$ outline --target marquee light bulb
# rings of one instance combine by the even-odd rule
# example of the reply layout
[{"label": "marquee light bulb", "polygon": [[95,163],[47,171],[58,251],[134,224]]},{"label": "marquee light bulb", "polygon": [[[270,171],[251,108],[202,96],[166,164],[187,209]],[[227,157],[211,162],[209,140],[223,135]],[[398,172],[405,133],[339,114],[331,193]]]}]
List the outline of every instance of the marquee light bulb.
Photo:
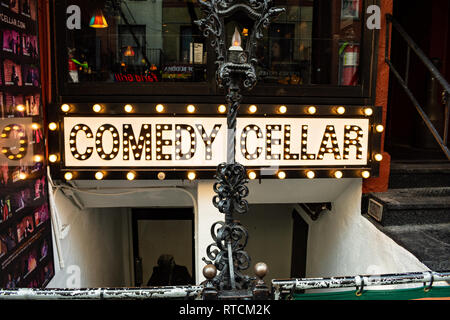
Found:
[{"label": "marquee light bulb", "polygon": [[24,112],[25,110],[25,106],[21,104],[16,106],[16,110],[20,112]]},{"label": "marquee light bulb", "polygon": [[220,105],[218,108],[219,113],[225,113],[227,111],[227,107],[224,105]]},{"label": "marquee light bulb", "polygon": [[126,104],[124,108],[125,112],[130,113],[133,111],[133,106],[129,104]]},{"label": "marquee light bulb", "polygon": [[282,114],[285,114],[287,111],[287,107],[283,105],[284,106],[280,106],[279,108],[279,112]]},{"label": "marquee light bulb", "polygon": [[43,157],[39,155],[35,155],[33,158],[34,162],[39,163],[37,162],[41,162],[43,158],[41,158]]},{"label": "marquee light bulb", "polygon": [[19,175],[19,179],[21,180],[25,180],[27,178],[27,174],[23,172],[22,171]]},{"label": "marquee light bulb", "polygon": [[65,180],[69,181],[73,179],[73,174],[71,172],[67,172],[64,176]]},{"label": "marquee light bulb", "polygon": [[189,172],[188,175],[188,179],[191,180],[191,181],[196,179],[196,173],[194,172]]},{"label": "marquee light bulb", "polygon": [[102,180],[104,177],[104,173],[100,171],[95,173],[95,178],[98,180]]},{"label": "marquee light bulb", "polygon": [[64,104],[61,106],[61,110],[64,112],[69,112],[70,110],[70,106],[68,104]]},{"label": "marquee light bulb", "polygon": [[373,115],[373,109],[371,108],[368,108],[364,109],[364,114],[367,116],[369,116]]},{"label": "marquee light bulb", "polygon": [[49,160],[51,163],[55,163],[58,159],[58,156],[54,154],[50,155],[49,156]]},{"label": "marquee light bulb", "polygon": [[371,175],[369,171],[364,171],[362,172],[362,176],[364,179],[368,179]]},{"label": "marquee light bulb", "polygon": [[315,173],[312,171],[308,171],[306,175],[309,179],[314,179],[315,177]]},{"label": "marquee light bulb", "polygon": [[308,113],[311,114],[315,114],[317,112],[317,108],[314,106],[310,106],[308,109]]},{"label": "marquee light bulb", "polygon": [[159,180],[165,180],[166,176],[167,175],[163,172],[159,172],[157,176]]},{"label": "marquee light bulb", "polygon": [[187,108],[188,113],[194,113],[196,111],[196,107],[193,105],[188,105]]},{"label": "marquee light bulb", "polygon": [[156,111],[159,113],[165,112],[164,111],[165,109],[164,105],[160,104],[159,103],[156,107]]},{"label": "marquee light bulb", "polygon": [[286,173],[283,171],[279,171],[277,175],[279,179],[283,180],[284,179],[286,178]]},{"label": "marquee light bulb", "polygon": [[257,175],[256,172],[252,171],[250,172],[249,172],[248,176],[250,180],[252,180],[256,179]]},{"label": "marquee light bulb", "polygon": [[376,161],[380,162],[384,159],[383,158],[382,154],[376,154],[374,157],[374,158]]},{"label": "marquee light bulb", "polygon": [[343,177],[343,173],[340,171],[336,171],[334,174],[335,178],[340,179]]},{"label": "marquee light bulb", "polygon": [[376,130],[378,133],[382,133],[384,130],[384,126],[382,125],[378,125],[376,126]]},{"label": "marquee light bulb", "polygon": [[251,105],[249,108],[249,112],[252,113],[256,113],[257,111],[257,106],[255,105]]},{"label": "marquee light bulb", "polygon": [[127,179],[130,181],[134,180],[136,177],[136,173],[131,171],[132,172],[128,172],[127,175]]},{"label": "marquee light bulb", "polygon": [[58,127],[56,123],[54,122],[50,122],[48,126],[49,130],[53,131],[57,130],[57,126]]},{"label": "marquee light bulb", "polygon": [[93,111],[97,113],[101,111],[102,109],[101,105],[97,104],[96,103],[93,107]]},{"label": "marquee light bulb", "polygon": [[342,115],[342,113],[343,115],[346,111],[345,107],[341,107],[343,106],[337,108],[337,113]]},{"label": "marquee light bulb", "polygon": [[32,129],[36,130],[40,128],[38,127],[40,127],[38,123],[34,123],[31,125]]}]

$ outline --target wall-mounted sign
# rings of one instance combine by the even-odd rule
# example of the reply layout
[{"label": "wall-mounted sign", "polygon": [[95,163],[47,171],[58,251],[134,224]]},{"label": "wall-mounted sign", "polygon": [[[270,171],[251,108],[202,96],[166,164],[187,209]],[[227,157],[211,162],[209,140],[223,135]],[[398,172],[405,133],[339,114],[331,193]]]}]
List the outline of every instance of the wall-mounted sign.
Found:
[{"label": "wall-mounted sign", "polygon": [[[65,117],[63,122],[64,130],[64,166],[70,168],[143,168],[147,167],[156,168],[216,167],[220,162],[226,162],[227,148],[227,126],[225,117]],[[236,161],[248,167],[322,167],[367,166],[369,159],[370,121],[366,118],[269,118],[243,117],[237,119],[236,150]]]}]

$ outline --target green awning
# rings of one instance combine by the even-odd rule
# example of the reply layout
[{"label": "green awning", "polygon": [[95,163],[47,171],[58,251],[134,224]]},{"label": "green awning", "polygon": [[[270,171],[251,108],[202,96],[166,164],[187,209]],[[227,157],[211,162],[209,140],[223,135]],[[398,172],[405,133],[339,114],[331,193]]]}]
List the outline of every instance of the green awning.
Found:
[{"label": "green awning", "polygon": [[434,287],[427,291],[423,287],[419,288],[406,289],[384,290],[364,290],[361,296],[357,296],[355,290],[329,293],[296,294],[293,295],[294,300],[403,300],[426,299],[446,299],[450,300],[450,285],[445,287]]}]

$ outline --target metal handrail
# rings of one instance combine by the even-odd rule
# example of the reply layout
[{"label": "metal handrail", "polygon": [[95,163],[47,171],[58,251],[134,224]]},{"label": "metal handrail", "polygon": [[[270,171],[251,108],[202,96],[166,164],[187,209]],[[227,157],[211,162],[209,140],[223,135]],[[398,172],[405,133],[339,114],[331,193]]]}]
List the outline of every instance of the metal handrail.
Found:
[{"label": "metal handrail", "polygon": [[[387,23],[386,34],[385,62],[389,65],[390,69],[395,76],[406,93],[411,100],[425,124],[430,131],[444,153],[450,161],[450,151],[447,146],[448,138],[450,115],[450,85],[432,62],[414,41],[406,32],[403,28],[394,18],[391,14],[386,14],[386,19]],[[408,87],[410,61],[410,54],[412,49],[437,81],[440,83],[444,90],[446,100],[445,105],[445,120],[443,137],[442,138],[416,98]],[[403,79],[389,58],[390,42],[390,24],[392,24],[408,45],[407,51],[405,76]]]},{"label": "metal handrail", "polygon": [[274,292],[275,301],[281,299],[286,295],[290,295],[292,293],[310,289],[323,289],[346,288],[360,288],[373,286],[396,285],[422,283],[431,288],[433,283],[445,281],[450,283],[450,271],[437,272],[429,271],[424,272],[394,274],[374,275],[364,275],[352,277],[311,278],[301,279],[294,279],[280,280],[276,279],[272,280],[272,284]]},{"label": "metal handrail", "polygon": [[58,289],[35,289],[29,288],[7,289],[0,289],[0,301],[3,300],[138,300],[161,299],[190,299],[194,300],[199,298],[204,288],[204,286],[184,286],[162,287],[136,288],[104,288]]},{"label": "metal handrail", "polygon": [[[3,300],[130,300],[173,299],[196,300],[202,300],[204,291],[208,289],[208,285],[202,284],[195,286],[177,286],[155,287],[129,288],[100,288],[62,289],[58,288],[52,289],[37,289],[29,288],[7,289],[0,289],[0,301]],[[309,289],[326,289],[355,287],[361,290],[365,287],[374,286],[411,284],[416,283],[423,283],[426,289],[431,289],[434,284],[445,281],[450,283],[450,271],[432,272],[434,271],[425,271],[423,272],[404,273],[398,274],[370,275],[364,275],[352,277],[313,278],[280,280],[276,279],[272,280],[273,292],[274,293],[273,300],[278,300],[283,299],[294,292]]]}]

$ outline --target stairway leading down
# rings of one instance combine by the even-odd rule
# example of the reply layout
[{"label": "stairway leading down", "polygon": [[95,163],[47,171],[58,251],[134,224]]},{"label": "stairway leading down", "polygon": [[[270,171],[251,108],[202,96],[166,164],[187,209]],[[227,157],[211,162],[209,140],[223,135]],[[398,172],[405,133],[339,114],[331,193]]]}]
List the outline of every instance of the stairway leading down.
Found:
[{"label": "stairway leading down", "polygon": [[413,163],[415,162],[392,163],[389,187],[389,191],[382,193],[373,193],[364,195],[362,202],[362,213],[368,219],[380,230],[419,259],[424,264],[433,271],[439,271],[450,270],[450,162],[441,162]]}]

